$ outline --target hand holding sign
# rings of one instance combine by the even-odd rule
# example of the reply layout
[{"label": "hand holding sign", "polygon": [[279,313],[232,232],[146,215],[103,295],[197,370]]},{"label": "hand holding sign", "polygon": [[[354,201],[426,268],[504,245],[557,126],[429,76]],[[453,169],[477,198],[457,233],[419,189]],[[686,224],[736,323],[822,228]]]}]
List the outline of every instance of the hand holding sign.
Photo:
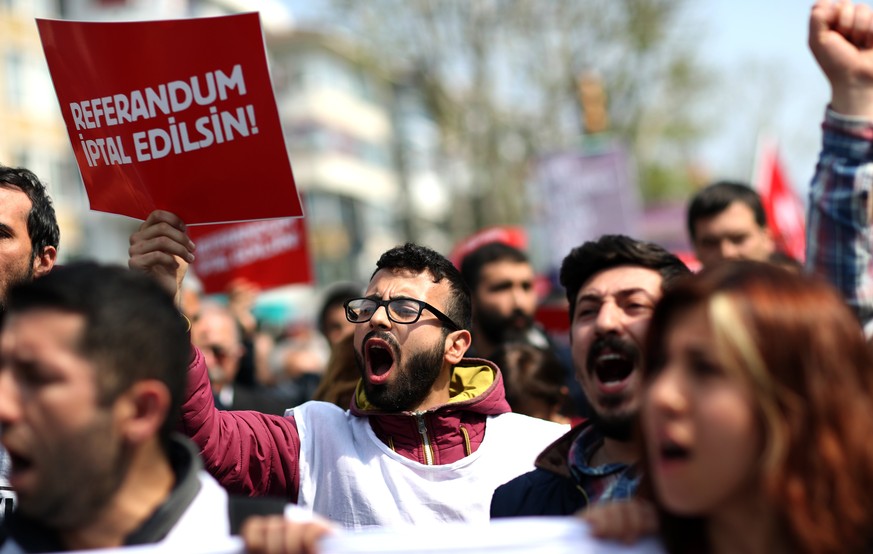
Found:
[{"label": "hand holding sign", "polygon": [[169,212],[159,210],[152,213],[134,234],[130,237],[129,260],[128,264],[131,269],[140,270],[152,276],[173,296],[179,304],[181,284],[187,271],[188,264],[194,261],[195,244],[188,238],[186,224],[177,216]]},{"label": "hand holding sign", "polygon": [[297,554],[315,554],[319,552],[318,543],[321,538],[330,534],[333,530],[328,522],[321,518],[316,517],[306,521],[286,518],[283,514],[272,516],[253,516],[247,519],[242,526],[240,534],[245,542],[246,552],[250,554],[274,554],[278,553]]},{"label": "hand holding sign", "polygon": [[600,502],[577,513],[578,517],[589,524],[592,536],[602,539],[614,540],[629,544],[635,543],[644,537],[657,534],[659,530],[659,524],[656,509],[652,503],[642,499],[631,499],[604,502]]}]

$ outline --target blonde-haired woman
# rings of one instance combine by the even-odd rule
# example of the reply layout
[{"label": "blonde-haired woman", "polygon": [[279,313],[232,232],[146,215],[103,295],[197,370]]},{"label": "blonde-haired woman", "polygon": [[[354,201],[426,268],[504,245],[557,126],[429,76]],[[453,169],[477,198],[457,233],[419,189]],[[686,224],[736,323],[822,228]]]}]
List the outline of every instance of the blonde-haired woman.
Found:
[{"label": "blonde-haired woman", "polygon": [[765,264],[740,261],[692,277],[668,291],[655,310],[647,339],[646,386],[641,416],[647,473],[659,513],[660,533],[669,552],[793,552],[826,553],[867,552],[873,543],[873,361],[856,318],[829,285]]}]

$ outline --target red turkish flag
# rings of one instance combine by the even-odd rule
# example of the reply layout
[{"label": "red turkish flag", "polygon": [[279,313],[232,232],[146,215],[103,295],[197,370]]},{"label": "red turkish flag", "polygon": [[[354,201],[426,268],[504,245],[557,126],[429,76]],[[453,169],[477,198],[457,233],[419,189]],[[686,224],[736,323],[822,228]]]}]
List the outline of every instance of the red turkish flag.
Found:
[{"label": "red turkish flag", "polygon": [[805,229],[804,208],[800,199],[788,181],[787,174],[778,154],[778,149],[775,143],[764,141],[759,148],[756,187],[761,197],[768,223],[778,248],[802,263],[805,258]]}]

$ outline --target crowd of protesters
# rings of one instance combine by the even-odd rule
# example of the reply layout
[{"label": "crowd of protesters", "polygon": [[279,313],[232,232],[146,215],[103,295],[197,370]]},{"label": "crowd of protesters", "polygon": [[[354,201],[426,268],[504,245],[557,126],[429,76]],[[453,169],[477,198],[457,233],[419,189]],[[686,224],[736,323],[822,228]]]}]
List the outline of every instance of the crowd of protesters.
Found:
[{"label": "crowd of protesters", "polygon": [[703,269],[696,275],[676,256],[654,243],[614,234],[582,242],[562,260],[560,283],[566,292],[569,348],[553,341],[533,317],[537,307],[533,268],[525,252],[504,243],[488,243],[466,254],[458,268],[434,249],[409,243],[384,251],[366,283],[325,285],[315,322],[278,331],[263,329],[252,310],[259,291],[246,281],[233,281],[224,304],[203,296],[189,270],[195,249],[183,221],[169,211],[154,211],[130,238],[129,269],[77,262],[55,269],[60,240],[55,214],[43,185],[30,171],[0,166],[0,444],[3,446],[0,552],[54,552],[158,543],[171,551],[205,551],[236,531],[236,523],[248,516],[295,504],[309,518],[303,523],[280,515],[253,515],[241,527],[249,552],[314,552],[321,537],[339,530],[449,522],[485,523],[491,518],[574,515],[605,540],[633,541],[647,534],[666,552],[869,552],[873,549],[873,10],[862,4],[818,0],[810,15],[809,46],[828,79],[833,95],[823,125],[823,148],[810,189],[806,270],[777,250],[758,195],[748,185],[719,181],[700,191],[689,202],[687,232]]}]

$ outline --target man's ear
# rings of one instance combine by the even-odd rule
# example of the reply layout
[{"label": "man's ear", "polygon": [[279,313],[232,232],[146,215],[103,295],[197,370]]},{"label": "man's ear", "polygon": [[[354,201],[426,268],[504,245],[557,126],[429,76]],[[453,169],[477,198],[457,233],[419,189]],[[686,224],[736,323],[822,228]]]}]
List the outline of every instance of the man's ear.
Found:
[{"label": "man's ear", "polygon": [[157,436],[168,415],[171,401],[171,395],[166,385],[160,381],[153,379],[136,382],[116,400],[115,407],[116,416],[119,420],[120,432],[127,442],[134,444],[142,444]]},{"label": "man's ear", "polygon": [[444,357],[446,361],[452,365],[459,363],[471,345],[471,335],[469,331],[463,329],[452,332],[447,335],[445,343],[445,352]]},{"label": "man's ear", "polygon": [[38,255],[34,256],[33,265],[33,276],[36,278],[43,276],[51,271],[55,263],[57,255],[57,249],[53,246],[45,246]]}]

